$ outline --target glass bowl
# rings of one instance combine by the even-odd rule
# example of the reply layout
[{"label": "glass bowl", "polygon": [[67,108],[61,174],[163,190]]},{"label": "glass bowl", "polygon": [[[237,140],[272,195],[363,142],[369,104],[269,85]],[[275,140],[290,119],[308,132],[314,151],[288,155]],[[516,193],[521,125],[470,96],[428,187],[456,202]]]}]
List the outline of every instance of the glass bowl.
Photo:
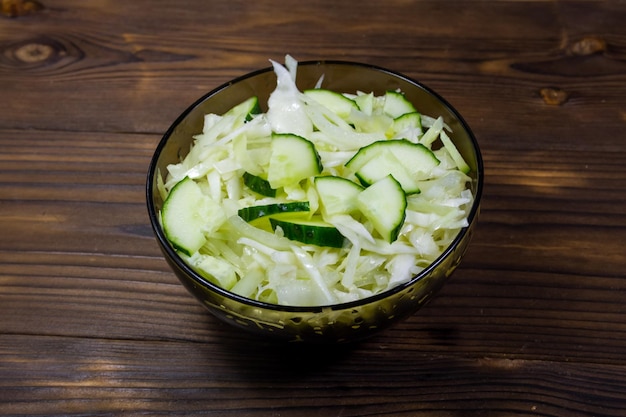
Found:
[{"label": "glass bowl", "polygon": [[287,341],[330,343],[354,341],[368,337],[410,316],[431,299],[458,266],[467,248],[478,217],[483,181],[482,159],[475,137],[459,113],[439,95],[422,84],[403,75],[380,67],[352,62],[332,61],[310,61],[298,63],[296,83],[301,90],[314,87],[320,78],[324,76],[324,88],[340,92],[372,91],[379,96],[390,90],[400,89],[421,113],[436,117],[440,115],[452,130],[450,137],[470,167],[471,187],[475,199],[468,216],[469,225],[463,228],[448,248],[429,266],[408,282],[374,296],[353,302],[315,307],[302,307],[275,305],[242,297],[221,288],[199,275],[181,259],[165,237],[158,215],[163,203],[157,188],[157,175],[167,172],[167,165],[179,163],[189,150],[193,135],[202,131],[205,113],[222,114],[235,105],[254,95],[258,96],[263,112],[269,96],[276,86],[276,75],[271,67],[252,72],[224,84],[200,98],[182,113],[169,128],[158,145],[149,167],[147,182],[147,207],[154,234],[166,260],[180,281],[212,314],[239,329],[259,335]]}]

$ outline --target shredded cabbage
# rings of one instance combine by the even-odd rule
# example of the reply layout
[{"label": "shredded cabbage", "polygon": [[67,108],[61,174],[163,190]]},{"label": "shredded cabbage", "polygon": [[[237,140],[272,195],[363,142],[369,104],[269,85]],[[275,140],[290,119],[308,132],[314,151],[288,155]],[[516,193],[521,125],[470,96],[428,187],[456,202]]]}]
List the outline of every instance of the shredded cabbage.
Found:
[{"label": "shredded cabbage", "polygon": [[[249,121],[244,114],[206,115],[202,132],[196,136],[189,154],[179,163],[168,166],[166,179],[157,185],[164,199],[174,185],[188,176],[195,180],[210,200],[221,205],[223,217],[217,230],[210,228],[205,245],[195,254],[184,259],[201,274],[236,294],[271,303],[296,306],[327,305],[356,300],[376,294],[408,281],[435,260],[467,223],[467,215],[474,198],[467,184],[472,180],[461,169],[464,162],[444,131],[449,129],[441,117],[422,115],[422,127],[386,137],[389,122],[381,112],[381,98],[365,92],[343,93],[347,97],[358,100],[362,110],[351,115],[352,123],[347,122],[299,91],[296,86],[297,62],[288,55],[285,66],[271,60],[278,84],[269,98],[267,113],[256,115]],[[241,207],[288,201],[309,201],[312,212],[319,212],[318,197],[310,179],[288,186],[278,197],[262,197],[244,187],[241,178],[245,171],[259,176],[270,162],[267,147],[272,133],[297,133],[313,142],[320,155],[325,175],[337,175],[357,181],[343,166],[360,148],[378,140],[402,137],[429,147],[438,144],[433,150],[441,162],[420,185],[420,193],[407,196],[406,218],[397,240],[390,244],[377,236],[371,223],[357,214],[343,214],[323,219],[338,229],[348,242],[341,249],[302,244],[285,238],[280,227],[273,233],[254,227],[236,215]],[[324,86],[322,76],[316,87]]]}]

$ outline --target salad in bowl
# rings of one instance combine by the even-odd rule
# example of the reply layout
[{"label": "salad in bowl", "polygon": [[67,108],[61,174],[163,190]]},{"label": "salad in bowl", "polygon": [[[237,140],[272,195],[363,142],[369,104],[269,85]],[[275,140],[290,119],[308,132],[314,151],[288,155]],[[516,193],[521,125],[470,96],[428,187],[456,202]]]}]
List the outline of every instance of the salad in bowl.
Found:
[{"label": "salad in bowl", "polygon": [[[221,111],[208,111],[196,116],[197,132],[188,132],[186,147],[179,143],[177,159],[153,165],[149,179],[149,209],[154,211],[153,226],[178,270],[193,274],[196,282],[189,288],[202,284],[201,294],[215,290],[223,297],[257,307],[294,312],[340,310],[384,299],[386,294],[400,292],[456,249],[477,215],[483,166],[474,139],[461,118],[444,103],[441,107],[449,113],[426,113],[409,93],[415,87],[409,79],[407,88],[368,89],[367,82],[351,90],[333,88],[332,73],[322,72],[310,86],[298,87],[299,70],[310,68],[287,55],[284,65],[271,60],[272,68],[263,72],[265,78],[273,74],[276,84],[263,95],[241,92],[236,102]],[[236,321],[246,321],[222,304],[219,308]],[[169,133],[170,137],[183,124],[184,114]],[[455,129],[461,129],[465,141],[459,145]],[[449,275],[461,257],[445,272]]]}]

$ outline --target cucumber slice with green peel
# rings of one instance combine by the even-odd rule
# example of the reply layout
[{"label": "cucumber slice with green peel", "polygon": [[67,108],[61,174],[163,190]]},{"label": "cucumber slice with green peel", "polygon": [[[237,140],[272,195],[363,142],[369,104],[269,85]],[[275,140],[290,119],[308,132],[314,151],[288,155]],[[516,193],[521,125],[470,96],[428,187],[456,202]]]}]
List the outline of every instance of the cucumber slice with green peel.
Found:
[{"label": "cucumber slice with green peel", "polygon": [[198,184],[187,176],[172,188],[163,205],[162,213],[163,229],[166,236],[174,248],[189,256],[197,252],[207,240],[203,231],[206,225],[207,215],[210,208],[211,199],[203,193]]},{"label": "cucumber slice with green peel", "polygon": [[386,149],[369,161],[355,173],[360,182],[366,187],[391,174],[400,184],[403,190],[408,194],[415,194],[420,193],[419,182],[396,156],[390,151]]},{"label": "cucumber slice with green peel", "polygon": [[247,222],[251,222],[262,217],[291,213],[301,213],[303,212],[308,213],[310,210],[309,202],[305,201],[300,202],[294,202],[270,204],[245,207],[238,210],[238,215]]},{"label": "cucumber slice with green peel", "polygon": [[297,241],[306,244],[310,244],[318,246],[339,248],[343,247],[345,240],[344,236],[333,226],[325,222],[317,215],[310,219],[292,219],[286,220],[270,217],[269,220],[273,229],[280,227],[283,231],[285,237],[291,240]]},{"label": "cucumber slice with green peel", "polygon": [[321,159],[313,143],[303,137],[292,134],[286,134],[273,134],[270,146],[271,150],[268,172],[268,181],[271,187],[275,189],[296,184],[306,178],[313,177],[321,173],[323,168],[321,163]]},{"label": "cucumber slice with green peel", "polygon": [[357,209],[356,198],[363,189],[363,187],[356,183],[343,177],[331,176],[321,176],[315,178],[314,182],[321,204],[323,214],[327,216],[332,216],[338,214],[349,214]]},{"label": "cucumber slice with green peel", "polygon": [[392,145],[389,145],[391,151],[402,163],[405,168],[415,177],[419,179],[425,179],[429,177],[433,169],[441,163],[432,150],[422,144],[414,143],[404,139],[401,139],[396,141],[394,140]]},{"label": "cucumber slice with green peel", "polygon": [[243,177],[243,181],[245,185],[253,191],[264,196],[271,197],[276,197],[276,189],[272,188],[268,181],[258,176],[252,174],[248,172],[244,172]]},{"label": "cucumber slice with green peel", "polygon": [[395,134],[400,133],[412,129],[422,129],[421,114],[418,112],[412,112],[410,113],[406,113],[394,119],[392,125],[392,129]]},{"label": "cucumber slice with green peel", "polygon": [[185,260],[192,266],[204,277],[215,284],[229,291],[237,282],[237,277],[235,269],[232,264],[221,258],[203,254],[197,253]]},{"label": "cucumber slice with green peel", "polygon": [[372,224],[374,228],[386,242],[392,243],[396,240],[405,220],[407,203],[406,195],[399,182],[390,175],[378,181],[367,188],[360,193],[357,198],[357,203],[360,211]]},{"label": "cucumber slice with green peel", "polygon": [[376,99],[373,93],[369,92],[371,93],[365,94],[360,94],[355,97],[354,100],[361,112],[362,112],[366,115],[372,115],[375,104]]},{"label": "cucumber slice with green peel", "polygon": [[[345,164],[346,167],[353,172],[357,171],[370,161],[380,155],[387,150],[391,151],[401,159],[403,160],[407,157],[406,152],[415,153],[418,148],[420,153],[424,153],[423,146],[419,146],[405,139],[391,139],[389,140],[381,140],[372,143],[359,149],[352,158],[349,159]],[[410,163],[415,163],[420,161],[410,161]],[[422,159],[423,155],[419,158]]]},{"label": "cucumber slice with green peel", "polygon": [[375,142],[360,149],[344,166],[352,171],[366,186],[390,174],[395,174],[396,180],[401,182],[406,192],[411,193],[419,192],[418,181],[427,178],[431,170],[437,166],[440,162],[431,150],[421,144],[417,144],[405,139],[394,139]]},{"label": "cucumber slice with green peel", "polygon": [[413,113],[418,112],[414,106],[402,93],[395,91],[386,91],[384,98],[383,112],[394,118],[394,119],[408,113]]},{"label": "cucumber slice with green peel", "polygon": [[238,104],[233,107],[224,114],[224,116],[228,116],[233,115],[233,116],[244,115],[246,121],[251,120],[255,114],[259,114],[262,112],[259,103],[258,97],[253,96]]},{"label": "cucumber slice with green peel", "polygon": [[359,110],[359,107],[355,101],[337,92],[320,88],[318,89],[309,89],[302,92],[308,97],[311,98],[345,120],[349,117],[353,110]]}]

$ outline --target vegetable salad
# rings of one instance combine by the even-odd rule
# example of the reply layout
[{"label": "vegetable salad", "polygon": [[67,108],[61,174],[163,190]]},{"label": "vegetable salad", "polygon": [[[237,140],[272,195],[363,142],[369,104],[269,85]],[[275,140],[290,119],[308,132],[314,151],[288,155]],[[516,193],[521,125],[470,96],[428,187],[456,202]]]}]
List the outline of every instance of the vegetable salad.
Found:
[{"label": "vegetable salad", "polygon": [[378,96],[365,91],[337,92],[324,89],[323,77],[314,88],[302,91],[296,86],[297,62],[288,55],[284,65],[271,61],[278,83],[267,103],[267,112],[261,112],[257,97],[251,97],[222,115],[206,114],[202,131],[194,136],[190,152],[179,163],[168,166],[165,178],[160,181],[159,188],[164,204],[160,214],[165,234],[184,261],[205,278],[227,290],[245,297],[274,304],[297,306],[329,305],[363,299],[407,282],[430,264],[446,249],[462,228],[468,226],[467,215],[473,201],[468,166],[448,136],[450,130],[441,117],[424,115],[397,90]]}]

